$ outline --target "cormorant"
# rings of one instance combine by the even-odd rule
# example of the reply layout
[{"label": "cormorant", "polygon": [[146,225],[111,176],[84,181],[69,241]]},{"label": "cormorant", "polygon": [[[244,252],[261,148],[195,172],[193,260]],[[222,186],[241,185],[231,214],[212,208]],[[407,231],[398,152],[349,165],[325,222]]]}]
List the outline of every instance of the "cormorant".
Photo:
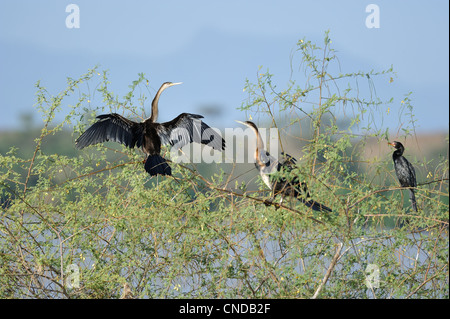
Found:
[{"label": "cormorant", "polygon": [[[398,179],[402,187],[415,187],[417,186],[415,170],[411,163],[403,156],[404,150],[404,146],[399,141],[395,141],[387,144],[392,146],[396,149],[393,153],[393,159],[395,171]],[[414,189],[410,188],[409,191],[411,204],[413,209],[417,212],[417,208],[415,196]]]}]

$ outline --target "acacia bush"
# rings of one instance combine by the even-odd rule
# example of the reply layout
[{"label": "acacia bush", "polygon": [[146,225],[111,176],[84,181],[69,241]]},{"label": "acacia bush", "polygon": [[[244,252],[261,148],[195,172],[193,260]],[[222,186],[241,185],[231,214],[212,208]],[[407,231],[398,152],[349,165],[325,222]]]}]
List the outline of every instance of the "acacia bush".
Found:
[{"label": "acacia bush", "polygon": [[[65,90],[54,96],[37,82],[36,105],[44,120],[44,126],[35,140],[35,151],[30,157],[19,157],[16,145],[0,157],[0,185],[2,204],[0,219],[0,298],[119,298],[127,289],[136,298],[448,298],[448,154],[431,162],[413,161],[419,176],[417,194],[419,212],[412,212],[396,180],[391,161],[392,149],[386,149],[387,157],[371,159],[359,157],[368,140],[375,140],[383,146],[389,138],[389,129],[380,124],[380,116],[406,115],[407,121],[400,123],[405,137],[414,133],[415,122],[410,94],[404,96],[399,104],[394,98],[383,100],[375,93],[395,79],[394,70],[342,73],[327,32],[322,45],[316,45],[304,39],[297,42],[293,77],[280,90],[272,74],[258,70],[255,83],[247,79],[244,90],[249,96],[242,105],[243,116],[252,117],[259,124],[278,128],[282,151],[299,153],[297,166],[292,173],[306,181],[314,199],[332,208],[332,214],[313,212],[298,201],[287,199],[281,204],[264,205],[270,195],[262,183],[251,186],[258,172],[254,168],[243,175],[249,178],[238,184],[236,174],[240,164],[227,165],[218,163],[204,165],[172,164],[173,177],[150,177],[142,168],[143,153],[112,143],[106,143],[83,150],[73,157],[47,152],[41,147],[49,137],[72,130],[74,139],[94,121],[93,115],[113,111],[128,116],[143,117],[149,94],[148,81],[142,73],[124,97],[117,97],[109,88],[108,73],[92,69],[78,79],[69,79]],[[62,112],[62,105],[70,106],[63,120],[57,122],[54,117]],[[432,177],[425,172],[433,166]]]}]

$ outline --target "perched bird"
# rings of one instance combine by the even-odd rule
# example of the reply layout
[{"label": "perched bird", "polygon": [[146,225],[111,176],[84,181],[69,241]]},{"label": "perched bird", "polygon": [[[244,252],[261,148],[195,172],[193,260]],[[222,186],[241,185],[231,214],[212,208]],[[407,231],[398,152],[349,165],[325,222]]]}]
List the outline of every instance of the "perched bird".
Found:
[{"label": "perched bird", "polygon": [[[396,149],[393,153],[393,159],[395,171],[398,179],[402,187],[415,187],[417,186],[415,170],[411,163],[406,159],[403,155],[405,149],[403,145],[399,141],[395,141],[387,144],[392,146]],[[417,208],[415,196],[414,189],[410,188],[409,191],[411,204],[413,209],[417,212]]]},{"label": "perched bird", "polygon": [[182,83],[164,82],[157,92],[152,102],[151,113],[150,117],[139,123],[129,120],[118,114],[114,113],[101,115],[97,116],[98,121],[86,130],[75,142],[76,148],[81,149],[88,146],[107,141],[114,141],[123,144],[129,148],[140,147],[147,155],[144,167],[147,172],[152,176],[159,174],[162,175],[171,175],[171,168],[166,161],[160,154],[162,144],[169,144],[179,149],[192,142],[200,143],[211,146],[215,150],[225,150],[225,141],[221,136],[206,124],[200,120],[204,116],[187,113],[182,113],[172,120],[164,123],[157,123],[158,111],[158,102],[161,94],[165,89]]},{"label": "perched bird", "polygon": [[291,179],[287,180],[286,177],[276,177],[272,174],[278,171],[287,172],[285,173],[292,171],[296,165],[296,160],[290,155],[283,153],[284,159],[282,162],[279,161],[272,156],[264,148],[264,144],[258,129],[254,123],[250,121],[240,122],[242,121],[235,121],[251,128],[254,132],[256,136],[256,148],[254,156],[255,158],[255,166],[259,171],[262,179],[269,189],[273,190],[273,195],[275,196],[279,194],[282,196],[280,205],[283,199],[283,196],[290,196],[298,199],[307,206],[316,211],[321,211],[332,212],[332,210],[326,206],[312,200],[308,200],[310,197],[306,183],[300,182],[298,176],[296,176]]}]

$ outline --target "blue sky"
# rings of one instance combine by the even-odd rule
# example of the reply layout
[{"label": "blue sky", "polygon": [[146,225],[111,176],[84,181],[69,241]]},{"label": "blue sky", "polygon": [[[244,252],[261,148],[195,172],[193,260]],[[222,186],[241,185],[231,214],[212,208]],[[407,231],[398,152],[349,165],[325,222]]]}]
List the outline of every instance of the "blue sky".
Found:
[{"label": "blue sky", "polygon": [[[2,112],[0,130],[18,127],[20,114],[34,112],[35,84],[38,80],[54,95],[66,86],[66,77],[76,78],[95,65],[100,65],[100,70],[109,70],[112,90],[120,96],[126,95],[130,83],[138,78],[137,74],[143,72],[150,81],[150,94],[154,93],[164,81],[184,82],[166,92],[160,102],[160,121],[170,120],[181,112],[200,113],[210,107],[217,107],[221,112],[217,114],[204,114],[208,124],[221,128],[236,126],[235,119],[245,119],[245,114],[235,109],[248,97],[243,89],[246,78],[254,82],[260,65],[274,74],[281,87],[289,81],[291,69],[289,60],[298,40],[305,38],[321,46],[325,30],[329,30],[343,72],[382,70],[393,66],[398,76],[392,84],[377,87],[377,92],[382,96],[386,87],[398,103],[406,93],[411,92],[419,132],[448,130],[449,102],[449,30],[448,1],[252,1],[177,1],[60,1],[0,1],[0,108]],[[71,3],[78,5],[80,12],[80,29],[66,28],[66,6]],[[365,22],[368,15],[364,9],[371,3],[378,5],[380,12],[380,28],[367,29]],[[397,118],[386,124],[398,127]]]}]

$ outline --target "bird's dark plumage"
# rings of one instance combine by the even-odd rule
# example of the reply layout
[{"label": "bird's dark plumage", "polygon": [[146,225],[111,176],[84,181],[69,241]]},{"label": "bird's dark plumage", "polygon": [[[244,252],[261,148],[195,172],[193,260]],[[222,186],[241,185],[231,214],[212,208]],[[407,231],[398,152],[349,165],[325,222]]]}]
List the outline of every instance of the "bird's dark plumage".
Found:
[{"label": "bird's dark plumage", "polygon": [[192,142],[202,143],[210,146],[216,150],[225,150],[225,141],[221,136],[201,120],[203,116],[195,114],[183,113],[179,115],[171,121],[163,123],[156,123],[158,112],[158,100],[163,90],[169,87],[180,83],[165,82],[158,91],[152,102],[152,113],[150,117],[144,121],[139,123],[129,120],[118,114],[114,113],[101,115],[97,116],[98,121],[86,130],[75,142],[76,148],[81,149],[88,146],[108,141],[112,141],[120,143],[130,148],[139,147],[148,155],[144,167],[147,172],[153,176],[158,174],[163,175],[171,175],[171,169],[165,160],[160,155],[161,145],[168,144],[179,149]]},{"label": "bird's dark plumage", "polygon": [[[387,144],[392,146],[396,149],[393,153],[393,159],[395,171],[398,179],[402,187],[417,187],[416,177],[415,170],[411,163],[403,156],[404,150],[404,146],[399,142],[395,141]],[[417,212],[417,206],[416,202],[414,189],[409,189],[410,199],[413,210]]]},{"label": "bird's dark plumage", "polygon": [[[276,195],[277,194],[281,194],[294,197],[298,199],[308,207],[309,207],[316,211],[321,211],[332,212],[332,210],[326,206],[315,201],[310,199],[311,197],[305,182],[300,182],[299,178],[300,177],[296,176],[289,180],[288,181],[285,177],[271,178]],[[288,154],[282,153],[282,156],[284,156],[284,161],[278,164],[277,171],[284,171],[288,172],[293,170],[296,165],[296,161],[293,157]]]},{"label": "bird's dark plumage", "polygon": [[192,142],[204,144],[209,146],[216,150],[225,150],[225,140],[215,131],[205,123],[200,120],[204,117],[203,116],[189,113],[182,113],[172,120],[168,122],[163,123],[156,128],[157,132],[160,137],[163,144],[169,144],[180,148]]},{"label": "bird's dark plumage", "polygon": [[321,211],[332,212],[331,209],[313,200],[309,199],[310,195],[308,191],[306,183],[300,181],[298,175],[288,180],[286,177],[276,176],[272,174],[278,171],[282,171],[287,173],[293,170],[296,165],[296,160],[290,155],[283,153],[284,159],[280,162],[264,150],[264,145],[256,125],[250,121],[242,122],[236,121],[251,128],[255,133],[257,140],[257,146],[255,152],[255,166],[259,171],[261,177],[267,186],[273,191],[274,195],[288,196],[295,197],[307,206],[316,211]]},{"label": "bird's dark plumage", "polygon": [[142,147],[142,135],[144,127],[141,123],[137,123],[129,120],[116,113],[101,115],[95,117],[99,120],[86,130],[76,141],[75,145],[78,150],[88,146],[108,141],[112,141],[120,143],[130,148],[138,147]]},{"label": "bird's dark plumage", "polygon": [[171,167],[167,164],[166,160],[159,155],[149,155],[146,160],[145,163],[144,167],[147,172],[152,176],[159,174],[162,175],[171,175]]}]

